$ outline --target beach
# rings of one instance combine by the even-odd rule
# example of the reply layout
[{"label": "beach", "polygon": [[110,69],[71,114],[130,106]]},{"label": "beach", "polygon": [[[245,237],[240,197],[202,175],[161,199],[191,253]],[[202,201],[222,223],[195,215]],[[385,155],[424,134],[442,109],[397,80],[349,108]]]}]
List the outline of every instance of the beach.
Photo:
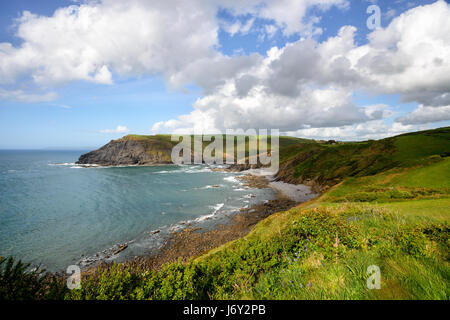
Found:
[{"label": "beach", "polygon": [[[292,208],[317,196],[309,186],[289,184],[279,181],[273,181],[274,177],[263,173],[259,170],[251,169],[253,170],[242,171],[243,175],[236,177],[242,182],[244,187],[263,189],[266,188],[271,188],[276,191],[276,199],[272,200],[267,200],[263,203],[240,209],[239,213],[233,215],[227,223],[219,224],[211,229],[204,229],[198,226],[185,228],[171,233],[169,237],[162,246],[156,253],[151,255],[134,257],[123,262],[124,265],[140,268],[147,270],[158,270],[164,265],[179,260],[185,262],[192,258],[197,257],[228,242],[242,238],[250,232],[257,223],[275,213],[285,211]],[[100,261],[98,264],[87,269],[83,273],[84,277],[94,274],[98,268],[102,269],[111,267],[111,262]]]}]

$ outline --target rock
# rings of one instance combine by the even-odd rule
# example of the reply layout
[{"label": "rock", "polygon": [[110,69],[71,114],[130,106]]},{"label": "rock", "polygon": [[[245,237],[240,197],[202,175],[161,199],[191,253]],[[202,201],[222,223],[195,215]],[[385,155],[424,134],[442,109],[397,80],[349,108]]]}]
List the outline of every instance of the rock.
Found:
[{"label": "rock", "polygon": [[156,234],[160,233],[160,230],[158,229],[153,231],[152,230],[152,234]]},{"label": "rock", "polygon": [[119,248],[114,252],[114,256],[115,255],[119,253],[126,249],[128,246],[128,244],[121,244],[123,245],[119,245]]},{"label": "rock", "polygon": [[104,146],[97,150],[81,155],[76,164],[82,165],[93,164],[105,166],[133,165],[171,164],[171,156],[172,144],[168,142],[164,143],[160,142],[157,143],[151,140],[135,140],[127,136],[117,140],[113,140]]}]

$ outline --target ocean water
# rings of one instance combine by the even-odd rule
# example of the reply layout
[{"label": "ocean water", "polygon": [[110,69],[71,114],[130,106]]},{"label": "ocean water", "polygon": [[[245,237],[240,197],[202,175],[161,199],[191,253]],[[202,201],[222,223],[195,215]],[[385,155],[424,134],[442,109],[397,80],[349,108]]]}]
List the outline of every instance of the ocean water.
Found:
[{"label": "ocean water", "polygon": [[[224,223],[241,208],[275,198],[272,189],[252,189],[244,187],[236,177],[237,173],[213,172],[207,166],[176,166],[79,168],[74,163],[84,151],[0,151],[0,255],[17,257],[33,264],[40,264],[48,270],[55,271],[63,270],[73,263],[84,266],[100,258],[120,261],[130,257],[150,253],[160,247],[169,234],[188,225],[208,229],[219,223]],[[129,248],[114,255],[118,244],[127,243]]]}]

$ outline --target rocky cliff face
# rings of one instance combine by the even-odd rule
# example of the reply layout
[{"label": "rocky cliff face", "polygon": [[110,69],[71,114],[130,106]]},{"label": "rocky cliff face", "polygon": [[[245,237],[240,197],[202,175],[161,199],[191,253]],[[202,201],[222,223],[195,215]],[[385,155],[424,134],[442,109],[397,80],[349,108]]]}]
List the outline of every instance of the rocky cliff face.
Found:
[{"label": "rocky cliff face", "polygon": [[171,164],[171,154],[172,146],[171,144],[158,141],[142,141],[124,138],[117,140],[113,140],[99,149],[85,154],[79,157],[77,164],[94,164],[106,166],[125,165],[142,165],[165,164]]}]

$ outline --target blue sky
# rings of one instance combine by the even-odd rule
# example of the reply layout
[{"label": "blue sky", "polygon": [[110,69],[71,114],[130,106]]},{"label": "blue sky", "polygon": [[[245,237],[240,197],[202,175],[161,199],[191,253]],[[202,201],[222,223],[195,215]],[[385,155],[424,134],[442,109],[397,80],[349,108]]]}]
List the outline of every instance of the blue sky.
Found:
[{"label": "blue sky", "polygon": [[[247,100],[236,97],[221,100],[228,84],[237,81],[263,64],[262,60],[268,57],[267,51],[274,47],[281,49],[292,44],[300,45],[302,39],[311,39],[320,44],[337,35],[341,27],[348,25],[358,28],[354,36],[355,46],[360,47],[369,44],[368,36],[372,31],[367,28],[367,7],[375,2],[382,11],[381,28],[385,28],[402,13],[421,5],[433,4],[437,1],[353,1],[332,5],[328,9],[312,6],[299,19],[306,22],[313,17],[317,19],[311,30],[320,31],[314,34],[307,28],[271,15],[246,8],[229,7],[205,8],[203,15],[210,15],[210,23],[217,26],[217,32],[206,31],[194,39],[205,39],[205,43],[192,50],[193,56],[183,57],[186,43],[177,47],[178,41],[173,40],[166,50],[172,57],[165,62],[166,55],[155,57],[149,53],[148,58],[156,61],[130,67],[132,71],[122,71],[131,64],[120,65],[121,59],[114,56],[110,59],[101,59],[110,74],[109,79],[93,80],[95,73],[100,74],[97,60],[93,65],[98,68],[80,77],[78,67],[62,65],[61,69],[75,74],[65,77],[64,72],[56,78],[54,69],[46,73],[51,60],[40,67],[34,64],[47,57],[43,50],[65,50],[59,46],[57,35],[55,41],[44,42],[30,30],[42,30],[52,35],[44,18],[53,19],[55,10],[72,5],[79,6],[79,2],[60,0],[19,0],[0,2],[0,43],[9,44],[16,49],[31,45],[36,58],[17,62],[15,69],[10,65],[23,57],[20,52],[3,50],[5,63],[3,79],[0,73],[0,149],[77,148],[91,148],[100,146],[127,133],[146,134],[171,131],[182,126],[179,116],[187,123],[210,122],[217,125],[222,118],[209,103],[224,104],[234,102],[228,109],[231,115],[224,115],[224,123],[236,127],[245,122],[235,121],[232,115],[242,111],[248,101],[264,101],[251,97]],[[447,104],[435,105],[445,121],[437,121],[431,116],[428,122],[417,120],[416,114],[432,114],[433,109],[426,105],[403,122],[400,129],[392,127],[401,118],[417,109],[426,98],[410,98],[411,93],[407,89],[382,87],[373,90],[369,87],[354,88],[341,84],[338,80],[306,79],[299,79],[299,88],[315,86],[322,94],[328,88],[338,87],[343,96],[349,91],[351,97],[335,108],[359,111],[368,106],[375,106],[384,112],[383,118],[353,116],[354,123],[346,118],[334,125],[330,119],[318,119],[314,113],[302,123],[303,97],[288,97],[294,106],[298,105],[299,127],[280,117],[280,126],[274,119],[273,128],[281,127],[295,135],[321,138],[317,131],[337,132],[335,137],[330,133],[323,138],[334,137],[349,140],[388,136],[394,133],[449,125]],[[155,36],[158,50],[165,52],[168,40],[159,40],[178,37],[179,33],[161,30],[161,38],[153,33],[147,37]],[[89,3],[85,6],[96,6],[98,17],[109,12],[108,4]],[[165,11],[143,6],[142,12],[153,18],[155,13],[165,18]],[[266,128],[265,122],[252,122],[252,116],[244,112],[249,127]],[[209,61],[210,73],[205,75],[205,66],[198,70],[193,61]],[[226,74],[217,86],[212,86],[208,77],[215,79],[217,74]],[[282,103],[284,98],[276,92],[264,98]],[[121,38],[106,34],[99,37],[117,41],[122,51]],[[247,62],[237,63],[239,67],[232,67],[232,61],[242,61],[238,58],[253,57]],[[141,59],[141,55],[137,50],[130,54],[130,61]],[[445,96],[450,90],[447,83],[439,93],[439,97]],[[20,20],[26,10],[36,15]],[[241,26],[234,33],[229,31],[233,24]],[[19,37],[18,31],[21,26],[28,31]],[[272,79],[265,79],[259,82],[263,87]],[[157,123],[161,124],[164,130],[154,131]],[[247,31],[243,25],[251,20],[252,24]],[[83,64],[83,58],[76,59],[77,52],[74,48],[76,62]],[[233,110],[236,100],[243,104]],[[299,30],[287,32],[291,25]],[[92,48],[89,53],[97,51],[94,41]],[[263,31],[272,26],[274,33]],[[196,109],[205,114],[198,116]],[[132,31],[132,26],[123,25]],[[49,48],[49,43],[57,48]],[[303,65],[299,59],[299,69]],[[172,79],[182,79],[180,83]],[[160,69],[159,64],[167,67]],[[431,87],[426,92],[435,90]]]}]

